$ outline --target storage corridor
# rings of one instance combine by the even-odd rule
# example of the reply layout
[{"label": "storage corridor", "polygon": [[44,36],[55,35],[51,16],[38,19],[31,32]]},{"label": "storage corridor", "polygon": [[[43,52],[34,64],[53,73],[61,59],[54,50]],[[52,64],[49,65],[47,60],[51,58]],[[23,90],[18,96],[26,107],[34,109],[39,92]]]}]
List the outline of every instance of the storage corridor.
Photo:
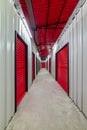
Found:
[{"label": "storage corridor", "polygon": [[41,69],[28,92],[25,96],[18,108],[18,110],[8,127],[7,130],[87,130],[87,121],[83,115],[74,104],[71,99],[70,100],[64,91],[56,82],[49,73],[46,69]]}]

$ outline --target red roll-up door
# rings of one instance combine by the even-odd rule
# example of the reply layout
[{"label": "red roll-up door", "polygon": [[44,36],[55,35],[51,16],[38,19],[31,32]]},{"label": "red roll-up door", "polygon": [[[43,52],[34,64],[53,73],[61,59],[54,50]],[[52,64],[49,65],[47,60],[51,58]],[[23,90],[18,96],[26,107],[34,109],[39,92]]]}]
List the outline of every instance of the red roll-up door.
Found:
[{"label": "red roll-up door", "polygon": [[69,80],[68,82],[68,77],[69,71],[68,73],[69,68],[68,61],[68,53],[69,55],[68,50],[68,45],[65,46],[65,47],[56,54],[56,79],[57,81],[68,94],[69,90],[68,84]]},{"label": "red roll-up door", "polygon": [[16,64],[16,106],[18,106],[22,99],[25,94],[27,86],[27,47],[25,43],[24,45],[24,43],[19,36],[17,36],[16,41],[16,62],[15,60]]},{"label": "red roll-up door", "polygon": [[51,63],[52,65],[51,61],[52,62],[50,57],[49,62],[49,71],[51,74]]},{"label": "red roll-up door", "polygon": [[35,56],[33,52],[32,55],[32,82],[35,78]]},{"label": "red roll-up door", "polygon": [[46,63],[45,62],[41,62],[41,68],[46,68]]}]

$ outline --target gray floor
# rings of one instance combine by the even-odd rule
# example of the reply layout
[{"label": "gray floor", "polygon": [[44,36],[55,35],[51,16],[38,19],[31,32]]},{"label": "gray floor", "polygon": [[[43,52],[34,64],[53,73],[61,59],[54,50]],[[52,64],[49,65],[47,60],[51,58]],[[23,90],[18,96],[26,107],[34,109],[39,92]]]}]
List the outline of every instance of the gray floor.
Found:
[{"label": "gray floor", "polygon": [[83,115],[84,114],[80,113],[76,106],[73,103],[62,89],[55,81],[49,73],[44,69],[42,69],[39,73],[32,85],[29,91],[25,96],[22,102],[18,108],[18,112],[15,115],[13,119],[9,125],[7,129],[8,130],[87,130],[87,121]]}]

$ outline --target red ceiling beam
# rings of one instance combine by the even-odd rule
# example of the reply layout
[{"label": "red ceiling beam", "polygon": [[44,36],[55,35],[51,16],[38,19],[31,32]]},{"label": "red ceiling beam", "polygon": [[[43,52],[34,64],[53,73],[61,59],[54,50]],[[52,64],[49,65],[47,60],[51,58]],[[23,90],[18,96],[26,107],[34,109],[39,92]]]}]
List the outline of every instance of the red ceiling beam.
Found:
[{"label": "red ceiling beam", "polygon": [[[60,22],[60,19],[61,17],[66,4],[66,1],[68,0],[64,0],[64,4],[63,5],[59,16],[57,22]],[[56,30],[56,28],[53,33],[52,38],[53,40]],[[54,26],[57,28],[58,25]]]},{"label": "red ceiling beam", "polygon": [[57,22],[52,24],[48,24],[37,26],[35,27],[37,28],[31,27],[32,30],[36,30],[42,28],[40,29],[44,28],[42,29],[47,28],[48,28],[52,26],[61,25],[66,23],[66,21],[62,21],[64,22]]},{"label": "red ceiling beam", "polygon": [[[54,27],[44,27],[40,28],[37,28],[33,30],[36,31],[39,29],[47,29],[45,30],[54,29],[64,29],[61,27],[56,27],[58,28]],[[46,33],[45,32],[45,34],[46,34]],[[44,41],[44,43],[45,43],[45,42]]]},{"label": "red ceiling beam", "polygon": [[[50,8],[50,0],[48,0],[48,5],[47,16],[46,21],[46,25],[48,25],[48,21]],[[44,39],[44,43],[46,43],[47,30],[46,29]]]}]

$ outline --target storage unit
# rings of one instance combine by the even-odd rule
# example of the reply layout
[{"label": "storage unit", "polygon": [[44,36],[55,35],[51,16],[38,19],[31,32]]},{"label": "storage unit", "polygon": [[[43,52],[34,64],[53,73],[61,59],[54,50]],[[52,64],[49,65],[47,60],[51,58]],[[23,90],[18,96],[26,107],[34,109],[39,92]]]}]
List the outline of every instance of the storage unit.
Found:
[{"label": "storage unit", "polygon": [[33,52],[32,55],[32,82],[35,78],[35,56]]},{"label": "storage unit", "polygon": [[41,62],[41,68],[46,68],[46,62]]},{"label": "storage unit", "polygon": [[16,53],[15,57],[16,55],[15,60],[15,82],[16,80],[15,89],[15,100],[16,104],[15,102],[16,107],[15,105],[16,109],[17,107],[21,101],[25,94],[27,90],[27,46],[18,34],[17,33],[16,42]]},{"label": "storage unit", "polygon": [[69,53],[68,55],[69,51],[68,53],[68,45],[64,46],[58,53],[57,51],[56,58],[56,79],[57,81],[66,92],[68,95],[69,90],[69,86],[68,84],[69,80],[68,82],[69,70],[68,57]]}]

